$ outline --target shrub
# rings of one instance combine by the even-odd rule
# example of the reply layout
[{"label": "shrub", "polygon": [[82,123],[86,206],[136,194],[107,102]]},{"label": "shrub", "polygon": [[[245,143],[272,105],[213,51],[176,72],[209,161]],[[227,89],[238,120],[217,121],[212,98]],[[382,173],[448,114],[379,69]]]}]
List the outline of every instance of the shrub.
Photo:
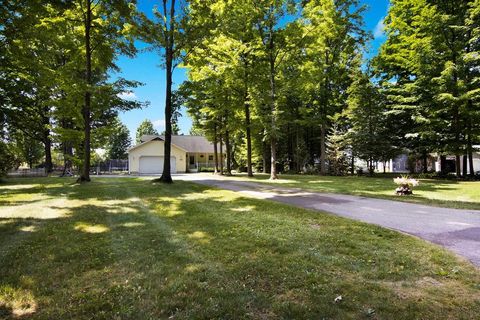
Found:
[{"label": "shrub", "polygon": [[418,185],[420,183],[415,179],[411,178],[407,176],[401,176],[403,177],[398,177],[394,179],[393,179],[395,184],[402,186],[408,186],[411,188]]},{"label": "shrub", "polygon": [[6,143],[0,141],[0,177],[2,177],[6,175],[8,171],[15,167],[16,163],[17,162],[14,154]]}]

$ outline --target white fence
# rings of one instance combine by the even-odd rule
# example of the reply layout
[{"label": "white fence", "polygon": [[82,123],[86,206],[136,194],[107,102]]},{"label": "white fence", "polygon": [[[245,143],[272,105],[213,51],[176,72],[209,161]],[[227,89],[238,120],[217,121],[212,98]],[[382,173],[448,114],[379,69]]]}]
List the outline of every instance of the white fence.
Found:
[{"label": "white fence", "polygon": [[7,174],[8,177],[42,177],[47,176],[45,168],[37,168],[33,169],[20,169],[9,171]]}]

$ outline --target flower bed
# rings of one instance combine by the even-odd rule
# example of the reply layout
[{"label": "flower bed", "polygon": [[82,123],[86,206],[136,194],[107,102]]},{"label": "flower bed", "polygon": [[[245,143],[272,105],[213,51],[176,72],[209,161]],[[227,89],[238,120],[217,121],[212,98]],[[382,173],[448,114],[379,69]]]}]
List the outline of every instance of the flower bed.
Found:
[{"label": "flower bed", "polygon": [[395,191],[397,195],[409,195],[413,194],[413,190],[412,192],[413,187],[418,185],[419,183],[416,179],[410,178],[408,176],[404,176],[402,177],[398,177],[394,179],[394,183],[398,185],[398,186]]}]

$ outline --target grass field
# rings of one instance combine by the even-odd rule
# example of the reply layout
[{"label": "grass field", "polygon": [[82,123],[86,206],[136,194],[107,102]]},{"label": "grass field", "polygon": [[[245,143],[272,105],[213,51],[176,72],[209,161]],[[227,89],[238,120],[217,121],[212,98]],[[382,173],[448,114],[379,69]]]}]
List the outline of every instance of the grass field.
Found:
[{"label": "grass field", "polygon": [[[147,180],[128,178],[95,179],[91,184],[75,185],[71,178],[11,179],[0,185],[0,318],[57,319],[279,319],[477,319],[480,312],[480,272],[470,264],[459,259],[443,249],[412,237],[378,227],[316,212],[267,201],[243,198],[234,193],[183,182],[167,186],[153,184]],[[342,300],[334,303],[337,296],[342,296]]]},{"label": "grass field", "polygon": [[[396,186],[391,175],[384,177],[380,175],[372,177],[362,176],[329,176],[307,175],[279,175],[279,180],[269,181],[269,175],[263,174],[256,174],[253,179],[255,181],[285,187],[293,187],[311,191],[336,193],[357,195],[423,204],[437,206],[453,208],[475,209],[480,211],[480,181],[465,181],[430,179],[420,179],[420,185],[414,188],[414,194],[410,196],[397,196],[394,191]],[[228,178],[241,180],[252,181],[243,174]]]}]

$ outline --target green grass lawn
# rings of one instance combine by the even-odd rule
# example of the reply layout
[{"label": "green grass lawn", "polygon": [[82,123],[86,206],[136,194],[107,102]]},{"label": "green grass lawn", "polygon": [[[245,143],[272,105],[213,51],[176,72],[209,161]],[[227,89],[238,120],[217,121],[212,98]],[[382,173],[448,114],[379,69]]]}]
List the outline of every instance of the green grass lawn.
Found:
[{"label": "green grass lawn", "polygon": [[[0,185],[0,318],[57,319],[199,319],[203,318],[246,319],[477,319],[480,312],[480,272],[471,265],[438,247],[412,237],[378,227],[316,212],[267,201],[243,198],[232,192],[218,190],[185,182],[177,182],[172,185],[156,185],[147,180],[129,178],[95,179],[91,184],[77,185],[69,178],[12,179]],[[340,294],[343,301],[333,303]]]},{"label": "green grass lawn", "polygon": [[[393,183],[392,175],[383,178],[381,174],[375,177],[357,176],[329,176],[307,175],[279,175],[279,180],[269,181],[269,175],[263,174],[256,174],[253,181],[271,184],[283,187],[293,187],[311,191],[336,193],[357,195],[416,203],[437,206],[453,208],[475,209],[480,211],[480,181],[465,181],[430,179],[420,179],[420,185],[414,188],[414,194],[410,196],[397,196],[394,191],[397,186]],[[240,174],[230,178],[233,179],[244,180],[248,181],[252,179],[243,174]]]}]

